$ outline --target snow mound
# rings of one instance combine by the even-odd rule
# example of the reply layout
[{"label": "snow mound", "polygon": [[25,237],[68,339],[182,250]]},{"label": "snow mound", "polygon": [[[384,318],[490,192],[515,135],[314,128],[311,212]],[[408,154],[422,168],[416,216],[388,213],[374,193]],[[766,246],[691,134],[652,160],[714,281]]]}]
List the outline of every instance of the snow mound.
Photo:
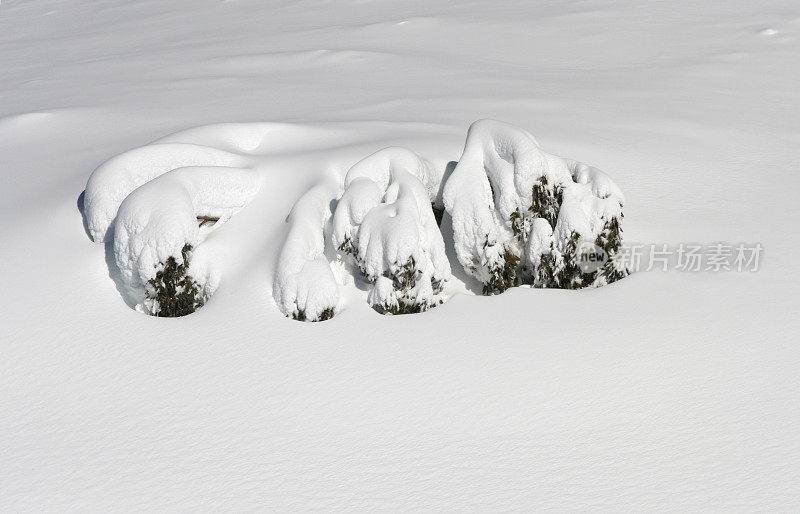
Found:
[{"label": "snow mound", "polygon": [[[116,215],[113,233],[113,248],[115,263],[119,269],[122,282],[137,301],[137,308],[151,314],[158,314],[158,307],[148,293],[148,286],[170,258],[184,264],[183,250],[187,245],[193,249],[200,243],[204,230],[198,225],[198,217],[218,218],[222,224],[241,209],[253,198],[260,188],[260,178],[251,170],[226,167],[182,167],[165,173],[135,189],[122,202]],[[211,266],[189,266],[189,274],[199,287],[202,302],[212,294],[218,279]]]},{"label": "snow mound", "polygon": [[387,191],[395,170],[402,170],[416,177],[423,185],[429,199],[432,203],[437,195],[441,178],[440,174],[434,165],[411,150],[401,147],[388,147],[374,153],[358,162],[348,170],[345,180],[346,189],[355,180],[359,178],[367,178],[375,182],[382,191]]},{"label": "snow mound", "polygon": [[228,122],[200,126],[187,129],[166,136],[156,141],[156,143],[185,143],[216,148],[236,154],[242,154],[256,158],[271,154],[279,153],[285,155],[294,153],[301,154],[311,151],[315,148],[335,146],[349,129],[339,126],[333,128],[330,123],[323,126],[294,123],[272,122],[252,122],[234,123]]},{"label": "snow mound", "polygon": [[273,296],[280,310],[286,315],[302,321],[321,321],[332,317],[339,302],[339,288],[332,271],[324,255],[325,243],[324,230],[330,219],[330,203],[338,194],[339,189],[337,181],[326,180],[313,187],[297,201],[287,219],[289,230],[278,260],[273,287]]},{"label": "snow mound", "polygon": [[[622,192],[606,174],[596,168],[543,152],[534,137],[522,129],[495,120],[478,120],[470,126],[462,156],[444,188],[443,197],[445,208],[452,218],[456,256],[465,269],[483,283],[485,294],[497,294],[512,286],[528,283],[535,286],[573,288],[604,284],[625,276],[626,271],[615,269],[615,254],[621,244]],[[590,247],[600,247],[608,257],[606,269],[589,271],[580,266],[582,256]]]},{"label": "snow mound", "polygon": [[449,279],[451,271],[445,252],[444,243],[436,222],[431,203],[438,189],[436,174],[431,165],[413,152],[403,148],[391,147],[376,152],[352,166],[345,177],[345,190],[338,202],[333,218],[332,242],[337,249],[352,258],[353,263],[373,285],[368,301],[379,311],[397,313],[421,312],[443,301],[441,294],[443,282]]},{"label": "snow mound", "polygon": [[108,236],[108,230],[111,226],[124,199],[138,187],[169,171],[182,167],[197,166],[214,166],[247,167],[246,157],[215,148],[195,144],[179,143],[160,143],[143,146],[121,154],[105,162],[92,173],[86,185],[84,203],[84,210],[88,232],[95,242],[104,242]]}]

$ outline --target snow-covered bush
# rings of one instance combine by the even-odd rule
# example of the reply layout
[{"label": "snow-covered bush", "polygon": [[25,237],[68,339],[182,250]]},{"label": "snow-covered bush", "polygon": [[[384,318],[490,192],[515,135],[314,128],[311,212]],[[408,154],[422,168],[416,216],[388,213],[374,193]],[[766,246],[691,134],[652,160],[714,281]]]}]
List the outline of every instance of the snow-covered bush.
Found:
[{"label": "snow-covered bush", "polygon": [[280,310],[286,315],[301,321],[323,321],[332,317],[339,302],[339,289],[328,262],[324,255],[325,242],[324,229],[330,218],[330,203],[338,194],[338,184],[332,180],[328,180],[314,186],[297,201],[288,218],[289,230],[278,260],[273,287],[273,296]]},{"label": "snow-covered bush", "polygon": [[[442,171],[408,149],[390,146],[363,159],[348,169],[342,185],[335,177],[322,181],[299,199],[287,219],[289,229],[275,271],[272,295],[283,314],[305,322],[332,318],[340,304],[340,286],[350,272],[369,282],[368,301],[378,312],[400,314],[424,311],[442,302],[451,271],[434,209],[445,208],[451,217],[456,256],[466,270],[483,282],[485,294],[497,294],[515,285],[528,284],[538,287],[578,288],[613,282],[628,274],[613,258],[621,246],[622,194],[613,182],[598,169],[542,152],[534,138],[524,130],[499,122],[484,119],[471,125],[460,162],[448,164],[449,177],[442,191]],[[216,288],[219,277],[200,243],[211,229],[207,222],[223,223],[255,196],[262,180],[254,169],[264,167],[264,161],[246,153],[264,142],[262,134],[243,145],[224,146],[232,151],[169,139],[127,152],[103,164],[89,177],[84,198],[86,226],[96,242],[113,238],[113,253],[124,295],[142,311],[159,316],[183,316],[202,306]],[[600,269],[585,267],[586,247],[610,257]],[[335,267],[328,263],[339,252]]]},{"label": "snow-covered bush", "polygon": [[[498,121],[480,119],[470,127],[462,156],[444,188],[444,205],[452,218],[456,253],[463,267],[484,284],[484,294],[497,294],[514,285],[529,284],[538,287],[578,288],[605,284],[623,277],[628,271],[617,267],[614,257],[621,244],[621,222],[624,198],[620,190],[607,175],[595,168],[543,152],[534,138],[526,131]],[[582,265],[587,252],[597,252],[599,247],[608,257],[601,269],[595,269]]]},{"label": "snow-covered bush", "polygon": [[[248,203],[260,188],[260,179],[251,170],[216,167],[185,167],[170,171],[138,187],[123,200],[115,217],[113,247],[114,257],[122,282],[141,310],[153,315],[165,315],[174,312],[178,315],[187,314],[204,303],[216,287],[217,277],[208,264],[199,266],[187,261],[201,240],[203,229],[199,228],[198,217],[216,218],[223,223]],[[171,305],[169,312],[163,310],[166,305]]]},{"label": "snow-covered bush", "polygon": [[332,241],[338,250],[351,258],[354,265],[373,285],[369,295],[369,302],[380,312],[402,314],[424,311],[441,301],[442,285],[450,276],[450,267],[445,252],[444,243],[436,222],[431,204],[439,187],[436,172],[430,164],[409,150],[397,147],[384,149],[363,159],[350,168],[345,179],[345,190],[338,202],[333,218]]},{"label": "snow-covered bush", "polygon": [[204,304],[205,299],[201,293],[200,288],[193,278],[188,274],[188,270],[192,246],[187,243],[182,250],[181,255],[182,260],[180,264],[173,256],[169,257],[165,263],[160,263],[156,276],[147,282],[145,290],[145,302],[148,307],[148,311],[159,317],[177,317],[187,315],[193,312]]},{"label": "snow-covered bush", "polygon": [[84,199],[84,213],[89,234],[95,242],[106,241],[108,230],[113,223],[119,208],[124,199],[138,187],[169,171],[182,167],[197,166],[227,166],[240,167],[247,166],[244,157],[215,148],[185,143],[162,143],[148,145],[128,151],[105,162],[94,171],[87,182]]}]

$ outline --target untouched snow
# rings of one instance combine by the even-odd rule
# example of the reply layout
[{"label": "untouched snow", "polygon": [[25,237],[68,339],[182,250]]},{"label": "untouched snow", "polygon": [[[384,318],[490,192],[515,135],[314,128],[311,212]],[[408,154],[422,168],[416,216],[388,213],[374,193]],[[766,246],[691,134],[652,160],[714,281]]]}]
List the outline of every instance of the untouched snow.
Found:
[{"label": "untouched snow", "polygon": [[[0,199],[6,214],[0,246],[0,508],[10,511],[195,510],[458,510],[797,511],[800,507],[800,352],[793,271],[800,249],[796,236],[800,102],[800,7],[795,0],[710,2],[672,1],[569,2],[375,1],[307,2],[240,0],[39,0],[0,3]],[[271,296],[279,255],[292,226],[286,218],[301,195],[383,147],[408,147],[442,171],[460,157],[468,124],[482,118],[501,119],[536,134],[543,149],[607,171],[625,194],[625,239],[629,242],[761,242],[766,252],[757,273],[637,273],[608,287],[578,291],[514,289],[493,298],[473,295],[481,286],[454,266],[449,302],[420,315],[380,316],[364,300],[366,293],[349,283],[339,292],[347,306],[331,321],[304,324],[286,318]],[[218,288],[206,306],[184,319],[159,319],[138,314],[121,296],[112,242],[92,243],[88,229],[99,239],[126,194],[101,187],[82,196],[90,174],[106,161],[153,142],[204,146],[244,158],[263,182],[257,195],[225,223],[208,231],[195,256],[221,276]],[[81,210],[98,213],[97,226],[82,227]],[[452,240],[444,239],[450,262],[456,262]],[[165,167],[220,164],[180,161]],[[152,178],[166,168],[137,169]]]}]

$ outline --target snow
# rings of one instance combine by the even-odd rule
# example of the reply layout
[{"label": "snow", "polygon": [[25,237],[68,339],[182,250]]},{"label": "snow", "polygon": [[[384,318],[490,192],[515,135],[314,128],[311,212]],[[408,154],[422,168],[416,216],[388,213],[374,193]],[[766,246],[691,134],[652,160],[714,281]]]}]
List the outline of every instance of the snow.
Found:
[{"label": "snow", "polygon": [[622,212],[621,205],[616,197],[599,198],[593,194],[591,185],[585,184],[572,184],[563,190],[563,200],[555,228],[556,240],[561,241],[567,240],[572,232],[577,232],[586,240],[593,241],[602,229],[605,220],[620,216]]},{"label": "snow", "polygon": [[[398,307],[401,301],[430,306],[444,299],[440,294],[441,284],[450,278],[450,270],[441,233],[437,227],[431,206],[438,193],[441,175],[432,164],[410,150],[400,147],[388,147],[367,156],[350,167],[344,178],[328,177],[312,187],[298,200],[287,219],[289,230],[279,257],[273,288],[273,296],[280,310],[288,316],[309,321],[320,321],[324,313],[342,309],[339,287],[349,283],[355,284],[356,276],[361,275],[373,284],[367,296],[368,303],[383,309]],[[409,263],[413,263],[416,283],[406,291],[396,290],[390,277],[397,277]],[[328,253],[338,250],[337,261],[350,260],[350,266],[340,266],[339,282],[325,257],[325,243],[329,238],[331,242]]]},{"label": "snow", "polygon": [[422,182],[430,202],[435,202],[442,179],[443,174],[438,171],[434,165],[409,149],[401,147],[388,147],[366,157],[352,166],[348,171],[345,180],[345,187],[349,187],[357,178],[367,178],[376,183],[381,191],[386,191],[393,179],[397,180],[396,176],[401,169]]},{"label": "snow", "polygon": [[336,310],[340,301],[339,287],[324,254],[325,246],[325,238],[324,229],[330,218],[330,201],[338,195],[338,180],[327,179],[313,187],[298,200],[288,218],[290,227],[279,257],[273,287],[273,295],[278,306],[285,315],[297,317],[301,312],[304,318],[310,321],[317,321],[326,309]]},{"label": "snow", "polygon": [[[795,233],[800,104],[800,12],[795,0],[708,2],[609,2],[437,1],[372,2],[39,0],[0,3],[0,198],[5,213],[0,244],[0,509],[10,511],[409,510],[797,511],[800,506],[800,409],[794,267],[800,248]],[[350,282],[333,263],[342,308],[331,321],[304,324],[285,317],[272,296],[293,204],[323,179],[341,179],[357,161],[388,146],[409,148],[441,171],[461,156],[469,123],[488,117],[535,133],[541,149],[604,169],[625,194],[625,239],[629,242],[760,242],[765,248],[760,271],[752,273],[640,272],[607,287],[577,291],[518,288],[484,298],[475,279],[453,265],[445,304],[421,314],[383,317],[372,310],[362,283]],[[201,145],[244,157],[263,185],[246,207],[202,237],[191,264],[220,274],[220,282],[207,305],[183,319],[154,318],[135,311],[119,292],[112,240],[95,245],[83,225],[89,175],[110,158],[151,143]],[[450,215],[442,220],[446,254],[456,263]],[[131,185],[100,218],[107,220],[135,187]],[[164,168],[211,165],[205,162],[173,162]]]},{"label": "snow", "polygon": [[196,166],[239,166],[244,164],[243,160],[236,155],[213,148],[187,144],[152,144],[132,150],[111,159],[99,167],[90,176],[85,189],[84,207],[90,236],[96,241],[103,242],[123,200],[138,187],[171,170],[183,167]]},{"label": "snow", "polygon": [[554,166],[549,166],[545,155],[539,149],[536,140],[526,131],[495,120],[480,120],[470,126],[463,152],[454,171],[445,184],[443,199],[445,207],[452,218],[456,253],[461,264],[481,281],[486,282],[489,276],[489,270],[496,265],[502,246],[512,240],[510,225],[505,222],[515,210],[526,211],[530,205],[531,193],[534,179],[550,175],[554,183],[562,183],[564,170]]},{"label": "snow", "polygon": [[553,229],[548,221],[544,218],[536,218],[532,220],[530,232],[524,254],[527,266],[533,269],[539,264],[539,258],[544,254],[548,253],[555,244],[555,239],[553,233]]}]

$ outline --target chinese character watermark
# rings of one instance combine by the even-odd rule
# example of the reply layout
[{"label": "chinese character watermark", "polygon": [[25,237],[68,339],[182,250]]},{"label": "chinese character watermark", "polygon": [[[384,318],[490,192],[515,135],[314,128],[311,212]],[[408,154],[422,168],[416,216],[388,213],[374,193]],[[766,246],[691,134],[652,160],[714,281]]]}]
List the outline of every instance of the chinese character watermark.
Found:
[{"label": "chinese character watermark", "polygon": [[672,270],[684,272],[757,272],[760,268],[764,251],[763,245],[759,243],[734,243],[717,242],[713,243],[681,243],[677,245],[660,244],[626,244],[610,257],[617,266],[626,268],[632,272],[641,271],[668,271]]}]

